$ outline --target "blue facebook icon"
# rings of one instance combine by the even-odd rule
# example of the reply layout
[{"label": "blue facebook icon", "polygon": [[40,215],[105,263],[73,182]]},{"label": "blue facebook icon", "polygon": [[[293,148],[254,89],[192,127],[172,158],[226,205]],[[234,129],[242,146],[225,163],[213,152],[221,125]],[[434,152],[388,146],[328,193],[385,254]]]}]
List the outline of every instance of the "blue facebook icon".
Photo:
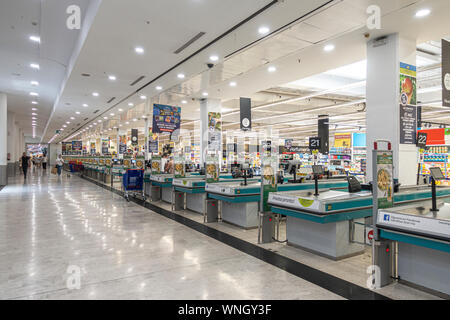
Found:
[{"label": "blue facebook icon", "polygon": [[387,214],[385,214],[384,217],[384,221],[390,221],[390,216]]}]

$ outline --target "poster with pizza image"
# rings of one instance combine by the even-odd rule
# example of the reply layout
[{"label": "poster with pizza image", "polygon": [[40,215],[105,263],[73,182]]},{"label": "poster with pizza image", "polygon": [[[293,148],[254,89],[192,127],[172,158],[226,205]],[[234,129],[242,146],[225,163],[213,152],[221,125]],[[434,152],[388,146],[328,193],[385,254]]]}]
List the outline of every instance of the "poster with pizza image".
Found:
[{"label": "poster with pizza image", "polygon": [[377,188],[378,208],[381,209],[389,208],[393,207],[393,196],[394,192],[393,173],[393,156],[392,152],[379,151],[377,154],[377,175],[376,180]]}]

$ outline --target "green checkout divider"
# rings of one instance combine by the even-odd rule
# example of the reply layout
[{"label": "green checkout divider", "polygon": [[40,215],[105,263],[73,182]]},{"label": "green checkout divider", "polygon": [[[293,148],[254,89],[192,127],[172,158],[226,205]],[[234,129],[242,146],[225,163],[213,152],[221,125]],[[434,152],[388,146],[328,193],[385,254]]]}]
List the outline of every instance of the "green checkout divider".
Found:
[{"label": "green checkout divider", "polygon": [[428,248],[445,252],[450,253],[450,244],[438,241],[435,241],[431,239],[426,239],[412,235],[401,234],[396,232],[393,232],[382,229],[380,229],[380,237],[384,239],[388,239],[390,240],[402,242],[414,245]]}]

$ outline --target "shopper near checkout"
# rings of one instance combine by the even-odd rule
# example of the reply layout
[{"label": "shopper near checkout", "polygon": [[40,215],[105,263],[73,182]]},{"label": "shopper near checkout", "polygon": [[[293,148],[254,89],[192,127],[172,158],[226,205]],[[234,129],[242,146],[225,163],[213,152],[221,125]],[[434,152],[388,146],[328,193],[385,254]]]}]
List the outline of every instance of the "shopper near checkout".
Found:
[{"label": "shopper near checkout", "polygon": [[29,156],[27,156],[26,152],[23,152],[23,156],[21,158],[21,165],[24,175],[24,179],[28,178],[27,177],[28,168],[31,166],[31,161]]},{"label": "shopper near checkout", "polygon": [[64,165],[64,159],[63,161],[62,156],[63,155],[59,154],[56,160],[56,164],[58,176],[60,176],[62,171],[63,163]]}]

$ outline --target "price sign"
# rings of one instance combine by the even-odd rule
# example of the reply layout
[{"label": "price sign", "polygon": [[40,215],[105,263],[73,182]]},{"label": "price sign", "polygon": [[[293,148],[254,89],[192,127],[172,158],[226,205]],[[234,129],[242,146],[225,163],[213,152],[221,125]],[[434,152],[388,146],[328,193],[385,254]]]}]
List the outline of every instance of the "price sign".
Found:
[{"label": "price sign", "polygon": [[319,137],[310,137],[309,140],[309,149],[312,150],[320,150],[321,146],[321,138]]},{"label": "price sign", "polygon": [[422,149],[424,149],[426,147],[427,143],[427,133],[422,132],[418,132],[417,141],[417,146]]}]

